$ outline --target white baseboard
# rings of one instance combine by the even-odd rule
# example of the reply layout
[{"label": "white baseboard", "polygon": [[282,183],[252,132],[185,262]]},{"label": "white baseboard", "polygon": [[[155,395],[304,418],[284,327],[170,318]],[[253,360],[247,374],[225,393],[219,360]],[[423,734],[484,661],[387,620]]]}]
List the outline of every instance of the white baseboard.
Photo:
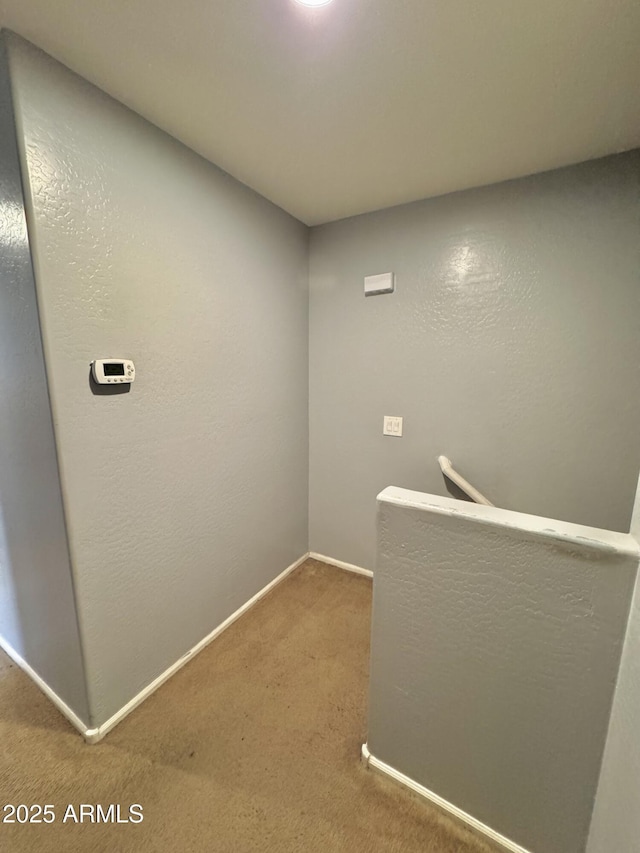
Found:
[{"label": "white baseboard", "polygon": [[102,725],[96,728],[89,728],[73,711],[7,642],[0,637],[0,645],[11,659],[27,674],[68,720],[83,736],[87,743],[94,744],[98,742],[112,729],[183,666],[217,637],[227,628],[290,574],[310,556],[306,552],[263,588],[197,644],[134,697]]},{"label": "white baseboard", "polygon": [[141,703],[226,629],[306,560],[310,557],[345,570],[372,578],[373,573],[369,570],[316,553],[305,553],[281,573],[172,665],[141,691],[99,727],[89,728],[75,713],[8,643],[0,636],[0,645],[6,653],[34,682],[66,718],[82,735],[89,745],[98,742]]},{"label": "white baseboard", "polygon": [[345,570],[372,577],[371,571],[321,555],[307,552],[268,584],[172,665],[98,728],[92,729],[85,729],[82,733],[87,742],[93,744],[98,742],[121,721],[172,676],[270,591],[310,557],[317,559]]},{"label": "white baseboard", "polygon": [[362,760],[365,765],[391,778],[421,796],[477,833],[493,842],[509,853],[530,853],[526,849],[497,832],[433,792],[421,785],[402,773],[373,756],[365,743],[362,747]]},{"label": "white baseboard", "polygon": [[350,572],[358,574],[371,578],[373,577],[373,571],[342,561],[315,552],[311,552],[307,555],[309,557],[328,564]]},{"label": "white baseboard", "polygon": [[0,646],[4,651],[14,662],[36,685],[80,733],[86,737],[86,733],[89,731],[86,725],[76,714],[21,656],[4,638],[0,636]]},{"label": "white baseboard", "polygon": [[180,669],[221,634],[225,630],[305,561],[309,555],[305,553],[251,598],[209,634],[201,640],[183,656],[160,675],[97,729],[88,730],[83,733],[86,741],[92,744],[99,741],[131,712]]}]

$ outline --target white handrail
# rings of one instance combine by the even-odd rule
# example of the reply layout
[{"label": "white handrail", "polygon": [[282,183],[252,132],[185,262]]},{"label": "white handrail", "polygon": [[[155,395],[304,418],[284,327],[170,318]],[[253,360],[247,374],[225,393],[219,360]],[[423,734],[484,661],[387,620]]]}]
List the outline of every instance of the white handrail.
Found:
[{"label": "white handrail", "polygon": [[476,503],[488,506],[495,506],[486,497],[476,489],[454,469],[450,460],[446,456],[442,455],[438,457],[438,462],[443,474],[454,483],[469,497]]}]

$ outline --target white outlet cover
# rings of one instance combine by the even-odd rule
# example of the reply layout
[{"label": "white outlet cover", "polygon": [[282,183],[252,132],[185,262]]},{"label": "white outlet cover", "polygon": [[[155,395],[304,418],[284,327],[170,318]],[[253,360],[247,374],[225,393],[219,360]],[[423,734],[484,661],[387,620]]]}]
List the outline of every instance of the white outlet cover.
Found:
[{"label": "white outlet cover", "polygon": [[364,290],[365,296],[375,295],[394,292],[394,273],[390,272],[365,277],[364,282]]},{"label": "white outlet cover", "polygon": [[383,435],[398,437],[402,437],[403,431],[403,417],[393,416],[384,416],[383,425]]}]

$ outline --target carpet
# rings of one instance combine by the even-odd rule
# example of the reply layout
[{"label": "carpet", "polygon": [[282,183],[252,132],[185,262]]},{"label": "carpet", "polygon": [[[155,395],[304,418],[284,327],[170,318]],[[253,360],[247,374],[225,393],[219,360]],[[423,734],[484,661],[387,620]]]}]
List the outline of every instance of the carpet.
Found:
[{"label": "carpet", "polygon": [[[0,824],[0,850],[10,853],[128,853],[240,853],[260,851],[426,853],[490,853],[491,847],[414,795],[359,763],[360,747],[366,737],[366,719],[371,581],[310,559],[181,670],[94,747],[86,744],[32,682],[0,651],[0,812],[5,804],[52,805],[46,814],[53,823]],[[118,814],[121,821],[140,816],[130,805],[141,805],[143,821],[112,823]],[[101,806],[100,822],[90,822],[97,805]],[[83,823],[78,822],[81,804],[85,805]]]}]

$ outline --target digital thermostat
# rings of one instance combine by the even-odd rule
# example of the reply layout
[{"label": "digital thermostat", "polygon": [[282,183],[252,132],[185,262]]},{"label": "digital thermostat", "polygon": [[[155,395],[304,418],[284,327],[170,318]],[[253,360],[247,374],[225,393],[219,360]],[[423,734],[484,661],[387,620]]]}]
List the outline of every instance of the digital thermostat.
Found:
[{"label": "digital thermostat", "polygon": [[125,359],[118,359],[110,358],[108,359],[96,359],[91,364],[93,377],[97,384],[120,383],[130,383],[134,381],[135,377],[135,367],[133,361]]}]

